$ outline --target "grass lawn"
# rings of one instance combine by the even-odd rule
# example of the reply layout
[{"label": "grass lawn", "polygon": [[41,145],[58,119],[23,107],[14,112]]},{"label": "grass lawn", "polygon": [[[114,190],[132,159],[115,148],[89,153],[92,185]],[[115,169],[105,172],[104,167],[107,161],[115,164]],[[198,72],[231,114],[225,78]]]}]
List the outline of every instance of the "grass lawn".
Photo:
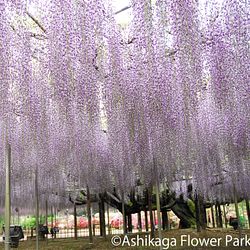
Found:
[{"label": "grass lawn", "polygon": [[[238,233],[237,231],[222,229],[209,229],[200,233],[198,233],[194,229],[163,231],[163,237],[167,238],[165,242],[165,246],[163,249],[183,250],[190,249],[200,250],[207,249],[216,249],[220,250],[223,249],[227,250],[244,249],[250,249],[250,244],[246,247],[237,246],[233,246],[232,243],[237,244]],[[99,237],[95,237],[93,245],[88,243],[88,238],[79,238],[78,240],[70,239],[57,239],[49,240],[48,242],[44,241],[40,242],[40,250],[86,250],[91,249],[95,250],[118,249],[116,250],[149,249],[151,250],[160,248],[156,246],[148,246],[150,247],[140,246],[138,247],[128,246],[128,243],[125,243],[125,246],[120,246],[116,247],[111,244],[111,238],[109,235],[106,240]],[[204,238],[208,239],[215,238],[214,241],[216,241],[221,238],[219,246],[216,242],[215,244],[216,246],[211,247],[193,246],[187,246],[188,243],[186,241],[181,244],[181,237],[190,238],[191,240],[195,238]],[[18,249],[21,250],[35,250],[35,240],[30,240],[21,242]],[[243,235],[246,239],[250,239],[250,230],[244,230]],[[141,236],[144,240],[149,238],[149,235],[143,234]],[[132,234],[127,237],[131,240],[132,237],[136,237],[136,234]],[[167,240],[173,244],[172,246],[167,246]],[[230,244],[229,242],[230,235],[234,238]],[[0,244],[0,249],[4,249],[3,243]],[[226,237],[228,237],[228,246],[226,246]],[[196,240],[194,240],[194,245]]]}]

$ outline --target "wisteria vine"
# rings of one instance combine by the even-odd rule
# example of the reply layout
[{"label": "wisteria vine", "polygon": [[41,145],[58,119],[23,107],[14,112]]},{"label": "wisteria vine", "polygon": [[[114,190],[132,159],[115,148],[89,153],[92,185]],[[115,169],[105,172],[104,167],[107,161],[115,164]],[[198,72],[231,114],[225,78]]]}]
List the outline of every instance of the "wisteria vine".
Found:
[{"label": "wisteria vine", "polygon": [[121,192],[130,192],[138,179],[145,185],[153,185],[156,178],[174,188],[176,192],[183,192],[183,181],[192,182],[194,190],[210,200],[229,200],[235,189],[240,197],[250,198],[250,183],[249,146],[250,142],[249,77],[249,7],[244,1],[188,0],[183,1],[173,0],[131,0],[132,22],[125,27],[119,26],[115,20],[111,0],[77,1],[66,0],[32,1],[16,1],[0,0],[0,130],[1,134],[0,151],[0,207],[4,206],[4,158],[6,142],[10,143],[12,151],[12,167],[11,174],[13,207],[18,206],[27,212],[34,199],[34,173],[38,166],[38,173],[40,198],[63,207],[67,204],[69,192],[88,186],[92,192],[101,192],[115,188]]}]

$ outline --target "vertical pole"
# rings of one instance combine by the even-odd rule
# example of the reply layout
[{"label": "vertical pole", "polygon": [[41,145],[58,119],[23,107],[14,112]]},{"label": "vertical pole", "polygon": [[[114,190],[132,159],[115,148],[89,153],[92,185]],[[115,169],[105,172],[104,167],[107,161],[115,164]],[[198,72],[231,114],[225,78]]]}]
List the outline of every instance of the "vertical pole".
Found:
[{"label": "vertical pole", "polygon": [[99,224],[100,228],[99,226],[100,230],[100,236],[104,236],[103,233],[103,221],[102,212],[101,201],[98,202],[99,212],[99,222],[100,226]]},{"label": "vertical pole", "polygon": [[163,210],[162,213],[162,229],[165,230],[169,230],[170,228],[169,227],[169,223],[168,214],[167,210]]},{"label": "vertical pole", "polygon": [[48,228],[48,202],[46,198],[45,205],[45,224]]},{"label": "vertical pole", "polygon": [[106,237],[106,229],[105,214],[105,205],[104,201],[103,196],[104,195],[100,194],[100,204],[99,202],[100,210],[100,224],[101,234],[102,232],[101,237],[102,235],[105,239]]},{"label": "vertical pole", "polygon": [[127,215],[128,227],[128,232],[131,232],[132,234],[132,228],[133,230],[132,225],[132,214],[131,213]]},{"label": "vertical pole", "polygon": [[77,214],[76,209],[76,205],[74,202],[74,237],[77,241]]},{"label": "vertical pole", "polygon": [[109,205],[107,202],[107,216],[108,230],[108,234],[111,234],[111,228],[110,224],[109,211]]},{"label": "vertical pole", "polygon": [[74,201],[74,226],[75,240],[77,240],[77,224],[76,209],[76,204]]},{"label": "vertical pole", "polygon": [[[53,221],[53,206],[51,206],[51,232],[53,232],[53,226],[54,228]],[[51,235],[52,237],[53,238],[54,233]]]},{"label": "vertical pole", "polygon": [[[57,217],[57,210],[55,206],[54,208],[54,227],[58,226],[57,225],[56,223]],[[56,238],[56,230],[54,230],[54,238]]]},{"label": "vertical pole", "polygon": [[95,229],[95,224],[94,222],[92,227],[93,229],[93,236],[96,236]]},{"label": "vertical pole", "polygon": [[200,213],[199,198],[198,194],[196,192],[195,194],[195,206],[196,222],[197,232],[201,232],[201,228]]},{"label": "vertical pole", "polygon": [[240,239],[242,236],[242,234],[240,222],[240,217],[238,205],[238,200],[236,191],[235,184],[234,185],[234,195],[235,209],[238,222],[238,226],[239,236]]},{"label": "vertical pole", "polygon": [[[45,224],[48,230],[48,202],[46,198],[45,205]],[[46,234],[46,239],[48,244],[48,234]]]},{"label": "vertical pole", "polygon": [[[161,243],[162,241],[162,227],[161,214],[160,197],[160,189],[159,180],[157,164],[155,158],[153,158],[153,162],[155,175],[155,179],[156,195],[156,202],[157,212],[158,228],[158,235]],[[162,244],[160,244],[160,248],[158,249],[162,250],[163,248]]]},{"label": "vertical pole", "polygon": [[122,190],[122,207],[123,221],[123,234],[125,235],[127,230],[126,229],[126,217],[125,210],[124,197],[124,193]]},{"label": "vertical pole", "polygon": [[215,205],[215,210],[216,222],[217,228],[221,226],[219,226],[219,221],[218,210],[217,201]]},{"label": "vertical pole", "polygon": [[247,211],[248,223],[250,229],[250,212],[249,201],[250,200],[246,199],[246,209]]},{"label": "vertical pole", "polygon": [[211,208],[212,222],[213,228],[215,228],[215,221],[214,214],[213,205],[212,203]]},{"label": "vertical pole", "polygon": [[225,223],[225,226],[227,229],[228,223],[226,215],[225,204],[223,204],[223,210]]},{"label": "vertical pole", "polygon": [[18,219],[18,225],[20,225],[20,220],[19,209],[17,213]]},{"label": "vertical pole", "polygon": [[67,215],[67,223],[66,236],[68,239],[69,235],[69,229],[68,231],[69,227],[69,224],[68,219],[69,221],[68,216],[68,211],[69,213],[68,209],[66,209]]},{"label": "vertical pole", "polygon": [[88,186],[87,187],[87,207],[88,221],[89,235],[89,239],[91,245],[93,242],[92,228],[91,217],[91,205],[90,194]]},{"label": "vertical pole", "polygon": [[200,205],[201,213],[202,221],[201,219],[202,223],[202,229],[203,229],[205,230],[207,226],[207,216],[206,205],[204,203],[204,199],[203,196],[200,200]]},{"label": "vertical pole", "polygon": [[[162,242],[162,226],[161,217],[160,204],[159,183],[158,177],[157,175],[156,182],[156,199],[157,211],[158,227],[158,233],[160,241],[161,242]],[[161,243],[160,245],[160,250],[164,249],[163,248]]]},{"label": "vertical pole", "polygon": [[154,238],[154,231],[155,229],[153,216],[152,207],[152,187],[151,185],[148,189],[148,205],[150,218],[151,234],[150,232],[151,238]]},{"label": "vertical pole", "polygon": [[142,232],[142,221],[141,216],[141,212],[142,211],[138,212],[137,217],[138,215],[138,226],[139,232]]},{"label": "vertical pole", "polygon": [[222,218],[222,213],[220,204],[218,201],[217,205],[218,213],[218,217],[219,227],[222,228],[223,227]]},{"label": "vertical pole", "polygon": [[146,209],[144,210],[145,220],[145,229],[147,233],[148,231],[148,214]]},{"label": "vertical pole", "polygon": [[35,190],[36,206],[36,250],[39,250],[39,201],[38,184],[38,167],[36,168],[35,177]]},{"label": "vertical pole", "polygon": [[152,211],[153,215],[153,222],[155,226],[156,224],[156,219],[155,210]]},{"label": "vertical pole", "polygon": [[11,158],[11,148],[9,143],[6,143],[5,158],[5,166],[6,174],[5,193],[5,250],[10,250],[10,229],[11,211],[11,202],[10,195],[11,189],[10,176]]},{"label": "vertical pole", "polygon": [[103,228],[104,238],[106,238],[106,227],[105,212],[105,203],[103,197],[102,198],[102,204],[101,202],[102,206],[102,211],[103,215],[102,213],[103,219]]},{"label": "vertical pole", "polygon": [[54,208],[54,227],[56,227],[57,214],[56,207],[52,207]]}]

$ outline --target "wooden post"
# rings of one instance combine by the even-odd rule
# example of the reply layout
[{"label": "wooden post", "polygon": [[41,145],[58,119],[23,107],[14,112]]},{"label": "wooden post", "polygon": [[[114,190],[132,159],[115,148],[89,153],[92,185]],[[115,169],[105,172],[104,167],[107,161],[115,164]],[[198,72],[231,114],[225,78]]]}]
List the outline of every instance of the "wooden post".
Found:
[{"label": "wooden post", "polygon": [[126,218],[126,214],[124,200],[124,193],[122,190],[122,207],[123,221],[123,234],[125,235],[127,232]]},{"label": "wooden post", "polygon": [[74,237],[76,241],[77,239],[77,214],[76,205],[74,201]]},{"label": "wooden post", "polygon": [[200,201],[200,206],[202,213],[201,212],[202,218],[202,229],[205,230],[207,226],[207,217],[206,206],[204,204],[204,200],[203,197]]},{"label": "wooden post", "polygon": [[223,204],[223,210],[225,223],[225,226],[227,229],[228,223],[226,215],[225,204]]},{"label": "wooden post", "polygon": [[148,190],[148,203],[150,218],[151,234],[151,238],[154,238],[154,233],[155,229],[153,216],[152,205],[152,186],[150,186],[150,188]]},{"label": "wooden post", "polygon": [[142,225],[141,212],[139,212],[137,213],[138,221],[138,227],[140,233],[142,230]]},{"label": "wooden post", "polygon": [[[158,235],[161,242],[162,242],[162,229],[161,214],[160,199],[160,195],[159,184],[158,175],[156,178],[156,198],[157,212],[158,228]],[[164,249],[163,248],[162,244],[160,244],[160,250]]]},{"label": "wooden post", "polygon": [[[51,228],[52,230],[50,231],[53,231],[54,224],[53,223],[53,206],[51,206]],[[50,236],[53,238],[54,234],[54,233]],[[67,236],[68,236],[68,235],[67,234]]]},{"label": "wooden post", "polygon": [[93,236],[96,236],[95,225],[95,224],[94,222],[92,226],[93,230]]},{"label": "wooden post", "polygon": [[156,224],[156,219],[155,210],[152,211],[153,215],[153,223],[155,227]]},{"label": "wooden post", "polygon": [[203,197],[198,194],[195,194],[195,206],[196,218],[197,232],[201,232],[201,229],[206,229],[206,222],[207,224],[206,217],[206,212],[203,200]]},{"label": "wooden post", "polygon": [[162,213],[162,226],[163,230],[169,230],[170,229],[169,224],[169,222],[167,210],[163,210]]},{"label": "wooden post", "polygon": [[212,203],[211,208],[212,222],[213,228],[215,228],[215,221],[214,214],[213,205]]},{"label": "wooden post", "polygon": [[217,229],[219,226],[219,222],[218,209],[217,202],[216,201],[215,207],[215,211],[216,223]]},{"label": "wooden post", "polygon": [[[56,223],[57,217],[57,210],[54,206],[54,227],[58,226],[57,225]],[[56,235],[57,233],[55,229],[54,234],[54,238],[56,238]]]},{"label": "wooden post", "polygon": [[[103,221],[102,210],[101,206],[101,202],[100,199],[98,203],[99,211],[99,222],[100,226],[99,224],[100,232],[100,236],[103,236],[103,223],[102,219]],[[101,200],[100,194],[99,197]]]},{"label": "wooden post", "polygon": [[[46,198],[45,205],[45,224],[48,229],[48,202]],[[46,234],[46,241],[48,244],[48,234]]]},{"label": "wooden post", "polygon": [[132,232],[132,215],[130,214],[127,215],[128,227],[128,232]]},{"label": "wooden post", "polygon": [[144,210],[145,220],[145,229],[147,233],[149,231],[148,222],[148,213],[146,209]]},{"label": "wooden post", "polygon": [[248,223],[250,229],[250,213],[249,200],[248,199],[244,200],[246,201],[246,209],[247,211]]},{"label": "wooden post", "polygon": [[89,236],[89,241],[91,245],[93,242],[92,228],[91,215],[91,207],[90,192],[88,186],[87,187],[87,208],[88,220]]},{"label": "wooden post", "polygon": [[107,202],[107,217],[108,229],[108,233],[110,236],[111,232],[110,220],[109,215],[109,206]]},{"label": "wooden post", "polygon": [[[17,207],[16,206],[15,211],[17,214],[17,224],[20,225],[20,221],[19,212],[19,208]],[[13,224],[15,224],[14,222]]]},{"label": "wooden post", "polygon": [[236,190],[235,185],[234,183],[234,197],[235,209],[238,222],[239,239],[240,238],[242,237],[241,225],[240,222],[240,217],[238,205],[238,199]]},{"label": "wooden post", "polygon": [[6,172],[5,181],[5,250],[10,250],[10,230],[11,212],[11,188],[10,170],[11,166],[11,148],[9,143],[6,143],[5,156],[5,174]]},{"label": "wooden post", "polygon": [[162,229],[165,230],[166,229],[165,220],[166,210],[163,210],[162,213]]},{"label": "wooden post", "polygon": [[201,232],[201,228],[200,215],[200,209],[199,202],[199,198],[197,193],[195,193],[195,206],[196,222],[197,232]]},{"label": "wooden post", "polygon": [[45,224],[48,228],[48,202],[46,198],[45,205]]},{"label": "wooden post", "polygon": [[217,202],[218,216],[218,227],[222,228],[223,227],[222,218],[222,213],[221,208],[219,202]]},{"label": "wooden post", "polygon": [[36,250],[39,250],[39,200],[38,183],[38,167],[36,168],[35,177],[35,191],[36,207],[35,205],[36,209]]},{"label": "wooden post", "polygon": [[99,205],[99,209],[100,225],[100,235],[104,237],[105,239],[106,237],[106,230],[105,215],[105,207],[104,200],[102,194],[100,194],[99,197],[100,198]]},{"label": "wooden post", "polygon": [[103,233],[104,238],[106,238],[106,227],[105,212],[105,203],[103,197],[103,195],[101,201],[102,214],[103,220],[102,218]]}]

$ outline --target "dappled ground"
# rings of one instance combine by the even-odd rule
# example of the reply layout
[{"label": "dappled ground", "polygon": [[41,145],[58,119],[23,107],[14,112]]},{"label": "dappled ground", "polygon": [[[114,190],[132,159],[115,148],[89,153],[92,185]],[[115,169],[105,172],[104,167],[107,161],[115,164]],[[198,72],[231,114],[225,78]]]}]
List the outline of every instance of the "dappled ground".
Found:
[{"label": "dappled ground", "polygon": [[[162,233],[165,238],[165,248],[162,249],[171,249],[175,250],[194,249],[198,250],[205,249],[226,249],[230,250],[241,249],[250,249],[250,230],[244,230],[242,236],[243,234],[244,239],[249,239],[249,243],[248,247],[235,247],[238,243],[238,233],[237,231],[222,229],[209,229],[198,234],[194,229],[185,229],[181,230],[176,230],[166,231]],[[111,238],[109,235],[106,240],[99,237],[94,239],[94,244],[92,245],[88,243],[88,238],[79,238],[78,240],[70,239],[57,239],[49,240],[48,243],[46,241],[40,242],[40,250],[86,250],[91,249],[95,250],[118,249],[116,250],[143,249],[160,249],[156,246],[144,247],[141,246],[137,247],[128,246],[129,243],[126,240],[125,245],[127,246],[120,246],[116,247],[111,245]],[[195,244],[198,238],[204,239],[210,239],[215,238],[209,243],[210,247],[194,246],[188,246],[192,243],[184,240],[188,240],[188,238],[192,239],[197,238],[192,242]],[[30,240],[28,241],[20,242],[19,250],[35,250],[35,240]],[[149,235],[145,234],[141,234],[141,238],[148,242]],[[137,237],[137,234],[132,234],[128,236],[130,240]],[[0,249],[4,249],[3,243],[0,244]],[[214,244],[218,246],[212,247],[211,248],[211,244]],[[226,236],[228,243],[227,241],[228,246],[226,246]],[[172,244],[172,246],[168,245],[168,242]],[[235,246],[231,245],[234,241]],[[245,245],[243,240],[241,244]],[[230,242],[231,236],[233,240]],[[132,244],[131,240],[129,244]],[[183,240],[181,244],[181,239]],[[219,245],[217,244],[219,241]]]}]

